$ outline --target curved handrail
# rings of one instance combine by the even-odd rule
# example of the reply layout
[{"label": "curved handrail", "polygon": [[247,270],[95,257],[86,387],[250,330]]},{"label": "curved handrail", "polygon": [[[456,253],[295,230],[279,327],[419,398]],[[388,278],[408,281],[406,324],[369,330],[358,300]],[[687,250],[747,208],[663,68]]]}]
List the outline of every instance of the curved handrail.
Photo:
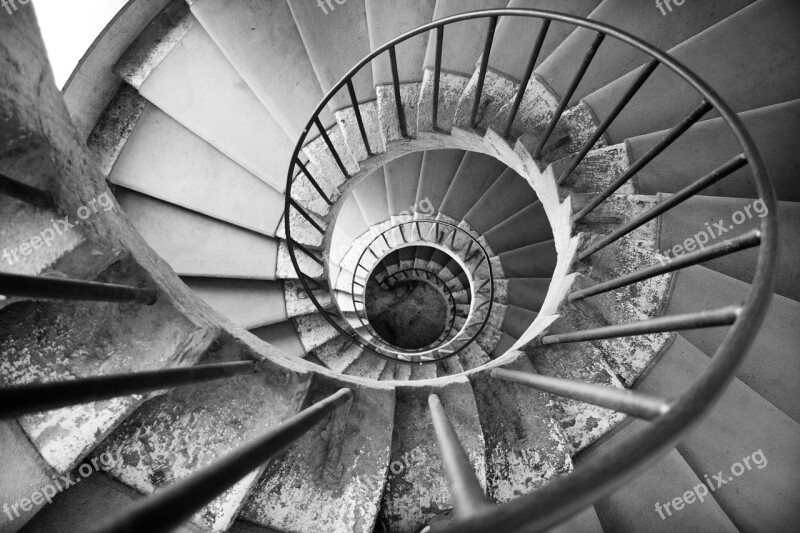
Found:
[{"label": "curved handrail", "polygon": [[[778,247],[777,199],[755,144],[739,118],[710,86],[673,57],[638,38],[604,23],[546,10],[503,8],[465,13],[438,20],[401,35],[376,49],[353,67],[326,95],[314,111],[295,148],[287,179],[287,199],[291,194],[295,163],[312,125],[319,125],[318,116],[331,100],[366,64],[388,50],[395,67],[395,46],[417,35],[434,30],[437,34],[437,67],[434,85],[434,114],[438,107],[438,81],[444,27],[458,22],[487,17],[494,26],[498,17],[524,17],[559,22],[595,31],[598,35],[581,68],[584,72],[603,37],[610,36],[643,52],[684,80],[703,97],[701,107],[670,133],[674,136],[667,144],[679,136],[700,117],[703,106],[716,110],[731,130],[741,146],[743,155],[752,172],[758,196],[766,207],[767,214],[760,220],[758,263],[747,297],[736,313],[728,333],[712,358],[708,367],[688,389],[672,403],[669,410],[656,418],[626,441],[626,446],[603,451],[566,477],[555,480],[533,493],[470,515],[470,520],[459,520],[446,531],[473,532],[501,529],[505,531],[538,531],[552,526],[585,507],[597,498],[611,491],[656,461],[698,423],[720,397],[744,358],[766,314],[772,295],[777,267]],[[288,201],[285,224],[290,256],[294,267],[299,268],[292,246]],[[301,282],[310,295],[306,279],[301,276]],[[397,89],[398,109],[403,110]],[[481,68],[483,76],[486,61],[482,61]],[[402,125],[403,114],[397,113]],[[689,197],[698,191],[688,191]]]}]

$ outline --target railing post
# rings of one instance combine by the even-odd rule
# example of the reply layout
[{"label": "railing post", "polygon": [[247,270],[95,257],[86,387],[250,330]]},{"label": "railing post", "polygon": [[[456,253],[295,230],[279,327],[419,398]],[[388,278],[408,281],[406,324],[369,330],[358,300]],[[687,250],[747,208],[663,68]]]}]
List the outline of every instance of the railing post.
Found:
[{"label": "railing post", "polygon": [[157,302],[157,290],[148,288],[140,288],[122,285],[95,282],[89,281],[0,273],[0,294],[7,296],[14,296],[40,299],[55,299],[114,302],[136,302],[151,305]]},{"label": "railing post", "polygon": [[396,54],[396,50],[393,45],[389,50],[390,61],[392,76],[396,110],[401,137],[408,138],[406,119],[400,91],[401,92]]},{"label": "railing post", "polygon": [[436,435],[442,462],[449,481],[449,485],[453,498],[454,508],[459,519],[468,519],[488,509],[490,505],[486,499],[482,488],[473,470],[470,462],[460,443],[457,435],[450,421],[438,396],[432,393],[428,399],[430,411]]},{"label": "railing post", "polygon": [[555,128],[590,64],[605,37],[604,33],[598,32],[590,47],[587,51],[578,70],[573,77],[570,84],[562,98],[541,139],[532,153],[533,159],[539,159],[548,140]]},{"label": "railing post", "polygon": [[434,79],[432,110],[432,127],[435,132],[438,128],[438,112],[439,102],[440,82],[441,70],[442,54],[444,31],[444,26],[438,26],[436,29],[436,43],[435,56]]},{"label": "railing post", "polygon": [[353,397],[351,389],[341,389],[329,397],[309,407],[257,438],[182,480],[178,481],[136,504],[116,518],[94,531],[97,533],[157,533],[171,531],[190,518],[195,513],[269,459],[275,457],[326,417]]},{"label": "railing post", "polygon": [[480,65],[475,98],[473,104],[470,121],[470,127],[475,128],[477,124],[477,115],[479,110],[485,79],[487,69],[494,37],[498,20],[498,16],[491,16]]},{"label": "railing post", "polygon": [[134,394],[146,393],[174,387],[191,385],[254,372],[258,369],[253,361],[240,361],[236,362],[202,365],[180,368],[173,368],[127,374],[107,375],[95,376],[60,382],[36,383],[9,387],[0,389],[0,419],[16,417],[27,414]]},{"label": "railing post", "polygon": [[539,33],[530,57],[518,91],[511,109],[502,137],[507,138],[509,137],[512,127],[525,93],[528,84],[532,75],[551,22],[550,19],[545,19]]},{"label": "railing post", "polygon": [[533,373],[509,370],[502,368],[496,368],[491,371],[492,377],[519,384],[539,390],[621,412],[639,418],[650,420],[654,419],[668,411],[670,406],[668,402],[660,398],[636,391],[592,384],[574,380],[561,379]]}]

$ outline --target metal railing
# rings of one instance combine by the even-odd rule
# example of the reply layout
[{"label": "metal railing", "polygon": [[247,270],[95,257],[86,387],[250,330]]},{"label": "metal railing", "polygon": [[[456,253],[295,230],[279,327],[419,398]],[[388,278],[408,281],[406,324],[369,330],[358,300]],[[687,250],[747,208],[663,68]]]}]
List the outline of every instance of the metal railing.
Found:
[{"label": "metal railing", "polygon": [[[717,111],[739,142],[742,150],[716,169],[678,192],[666,201],[590,243],[578,256],[582,261],[746,165],[750,167],[758,196],[767,208],[758,230],[685,255],[674,261],[650,266],[568,294],[569,302],[585,298],[749,248],[759,247],[758,262],[747,298],[738,305],[682,315],[657,318],[557,335],[544,335],[542,345],[577,342],[730,324],[730,328],[706,369],[680,397],[669,401],[634,392],[610,391],[580,383],[495,369],[493,376],[648,419],[650,424],[627,440],[626,446],[605,450],[567,476],[505,504],[492,506],[485,500],[438,398],[431,398],[431,412],[454,499],[457,522],[444,529],[455,532],[514,531],[538,531],[551,527],[620,485],[655,462],[700,421],[733,378],[767,312],[775,279],[778,252],[776,196],[755,145],[739,118],[712,88],[670,55],[625,32],[599,22],[545,10],[505,8],[458,14],[422,26],[381,45],[347,72],[319,103],[296,145],[288,173],[286,193],[290,198],[298,159],[312,126],[316,127],[346,179],[351,178],[318,118],[342,87],[351,87],[351,78],[384,53],[389,55],[396,113],[402,137],[408,138],[397,67],[396,46],[420,34],[435,42],[432,99],[430,110],[434,130],[438,130],[442,60],[446,26],[485,18],[488,28],[481,58],[469,125],[475,127],[493,46],[494,32],[501,17],[522,17],[543,21],[502,133],[508,138],[553,21],[594,32],[594,36],[531,154],[540,160],[572,97],[607,36],[645,53],[651,59],[641,68],[610,113],[583,144],[556,181],[563,186],[613,122],[659,67],[678,76],[700,95],[700,103],[644,155],[623,172],[572,218],[580,222],[710,111]],[[293,266],[299,270],[288,211],[303,208],[287,200],[284,226]],[[358,101],[350,90],[351,101],[358,117]],[[364,129],[360,129],[365,148],[369,146]],[[299,281],[309,290],[303,274]],[[305,174],[313,183],[314,177],[303,168]]]},{"label": "metal railing", "polygon": [[[398,115],[404,135],[403,108],[399,95],[395,45],[417,35],[433,31],[436,41],[433,114],[436,125],[444,27],[463,21],[486,18],[492,30],[500,17],[525,17],[544,20],[543,34],[552,20],[598,32],[567,91],[576,88],[604,39],[608,35],[651,56],[651,70],[661,65],[681,77],[702,96],[702,104],[674,129],[644,159],[630,167],[639,170],[709,110],[717,111],[743,147],[741,154],[660,205],[589,246],[580,256],[583,260],[745,164],[750,166],[759,197],[768,209],[757,230],[662,265],[654,265],[569,294],[570,301],[584,298],[744,249],[759,246],[758,263],[747,298],[740,305],[686,315],[659,318],[544,337],[541,342],[546,345],[729,324],[730,329],[705,370],[681,395],[671,401],[631,391],[604,389],[588,384],[497,368],[492,371],[494,377],[617,410],[649,420],[649,425],[629,438],[623,446],[602,450],[572,473],[505,504],[493,506],[486,499],[440,399],[433,394],[429,400],[432,419],[452,493],[457,521],[445,530],[465,532],[506,531],[539,531],[554,525],[614,489],[657,460],[701,420],[731,381],[765,317],[772,293],[778,256],[777,201],[757,150],[740,120],[713,90],[675,59],[629,34],[598,22],[542,10],[498,9],[458,15],[427,24],[380,47],[355,66],[321,101],[296,146],[288,176],[286,232],[291,260],[307,293],[322,311],[310,288],[313,278],[301,274],[295,252],[313,253],[292,239],[289,209],[305,210],[290,198],[297,157],[312,125],[316,126],[341,170],[345,167],[318,118],[337,91],[346,86],[357,109],[351,79],[368,63],[383,53],[390,54]],[[350,389],[340,390],[215,462],[134,505],[97,531],[168,531],[190,518],[194,513],[298,439],[354,396]],[[253,371],[252,362],[183,369],[170,369],[124,376],[103,376],[61,384],[47,384],[0,390],[8,402],[21,402],[20,409],[8,411],[9,415],[83,402],[111,394],[118,396],[170,386],[181,386]],[[60,287],[51,284],[45,292],[58,297],[120,300],[118,289],[75,281]],[[599,205],[636,172],[627,170],[591,203]],[[492,31],[488,32],[478,86],[482,88],[492,47]],[[570,98],[565,93],[547,129],[551,134]],[[531,74],[544,38],[540,33],[527,73]],[[62,400],[34,405],[37,394]],[[140,301],[135,291],[123,291],[125,300]],[[18,187],[13,193],[23,197],[34,192]],[[534,152],[541,153],[548,139],[545,135]],[[514,101],[518,104],[526,87],[523,83]],[[560,177],[563,183],[578,164],[573,161],[572,169]],[[359,117],[359,129],[365,138],[363,122]],[[473,106],[473,126],[478,106]],[[474,97],[480,103],[482,89]],[[513,123],[517,105],[508,122]]]}]

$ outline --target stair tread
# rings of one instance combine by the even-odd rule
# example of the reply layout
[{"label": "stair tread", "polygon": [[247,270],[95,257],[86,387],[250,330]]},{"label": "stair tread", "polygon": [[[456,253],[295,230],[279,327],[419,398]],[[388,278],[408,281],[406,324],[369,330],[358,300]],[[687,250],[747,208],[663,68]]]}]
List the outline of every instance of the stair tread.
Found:
[{"label": "stair tread", "polygon": [[[672,449],[652,467],[614,492],[597,500],[594,505],[604,531],[637,532],[645,530],[661,532],[678,531],[717,531],[734,532],[739,531],[709,493],[702,503],[696,500],[675,511],[672,502],[694,488],[705,486],[703,481],[690,467],[676,450]],[[585,460],[605,449],[622,445],[625,438],[644,427],[648,422],[636,420],[614,433],[607,440],[584,456]],[[663,519],[655,507],[656,503],[662,505]],[[665,504],[669,505],[669,509],[663,509]],[[575,467],[580,468],[582,461]]]},{"label": "stair tread", "polygon": [[[151,73],[138,90],[141,95],[206,141],[277,190],[282,192],[285,185],[285,171],[288,167],[294,144],[219,49],[200,24],[196,24]],[[186,84],[186,80],[203,80],[202,88]],[[263,158],[264,146],[270,147],[271,158]]]},{"label": "stair tread", "polygon": [[[722,470],[724,486],[711,479],[715,489],[711,494],[741,531],[779,530],[789,523],[795,523],[800,516],[795,489],[800,481],[800,457],[796,444],[800,436],[800,425],[740,381],[735,378],[701,425],[682,440],[677,449],[694,471],[711,476]],[[662,396],[672,396],[695,382],[709,364],[708,358],[696,347],[679,335],[654,368],[637,387],[641,391]],[[739,474],[734,471],[736,463],[741,467]],[[752,459],[749,465],[743,464],[745,458]],[[682,490],[689,489],[688,483]]]},{"label": "stair tread", "polygon": [[[343,405],[336,413],[317,425],[270,464],[243,508],[242,517],[251,522],[281,531],[371,531],[375,523],[383,490],[392,442],[393,414],[395,402],[394,391],[387,388],[352,388],[355,395],[348,413]],[[305,405],[310,405],[330,395],[341,385],[335,382],[314,381]]]},{"label": "stair tread", "polygon": [[[250,0],[233,4],[224,0],[206,0],[191,4],[191,10],[229,60],[290,138],[298,138],[312,112],[324,96],[287,3],[279,2],[272,4]],[[324,110],[321,117],[323,124],[330,125],[335,121],[329,111]],[[260,54],[254,54],[253,50],[260,50]]]},{"label": "stair tread", "polygon": [[[770,0],[753,3],[691,38],[668,50],[669,54],[695,73],[701,73],[705,82],[718,91],[719,95],[733,110],[738,112],[787,101],[799,97],[796,87],[800,87],[800,71],[792,67],[798,62],[798,50],[784,48],[785,39],[800,25],[800,11],[795,3],[785,0]],[[613,142],[620,142],[629,137],[673,127],[700,103],[700,95],[681,79],[665,69],[657,69],[643,87],[609,127],[607,134]],[[587,96],[585,100],[600,120],[604,119],[637,74],[635,70]],[[765,86],[760,81],[765,79],[776,81]],[[669,104],[654,106],[653,102],[664,102]],[[779,81],[775,76],[776,71],[782,73]],[[774,50],[785,50],[777,55]]]},{"label": "stair tread", "polygon": [[283,215],[284,198],[282,194],[246,170],[151,104],[147,104],[113,167],[109,179],[113,183],[185,208],[268,235],[274,235]]},{"label": "stair tread", "polygon": [[[177,389],[149,401],[124,422],[101,446],[101,450],[124,459],[108,471],[113,477],[145,494],[150,494],[163,487],[188,476],[262,434],[267,428],[274,427],[299,411],[310,385],[310,375],[290,372],[273,363],[265,363],[263,371],[256,374],[238,376],[219,381]],[[201,530],[219,532],[227,530],[235,518],[242,503],[264,467],[249,474],[205,507],[194,520]],[[238,344],[230,343],[207,355],[205,363],[239,360],[248,351]]]},{"label": "stair tread", "polygon": [[262,279],[276,279],[276,263],[278,255],[278,242],[274,239],[248,231],[131,191],[118,191],[116,195],[120,205],[136,229],[153,249],[180,275]]},{"label": "stair tread", "polygon": [[[674,193],[710,172],[727,161],[735,154],[741,152],[742,148],[722,118],[713,118],[695,124],[662,153],[637,173],[636,183],[642,194],[654,194],[660,192]],[[742,112],[739,116],[756,144],[769,177],[775,188],[779,200],[795,202],[800,201],[800,189],[796,188],[795,177],[800,171],[800,156],[793,141],[795,132],[800,128],[800,99]],[[729,175],[723,180],[703,190],[703,195],[745,198],[755,194],[750,166],[746,166]],[[627,139],[632,161],[637,161],[666,134],[666,130],[655,132]]]},{"label": "stair tread", "polygon": [[[323,92],[330,90],[356,63],[369,54],[370,50],[366,11],[364,0],[353,0],[337,5],[296,0],[287,0],[294,19]],[[360,102],[375,98],[371,65],[367,64],[353,79],[354,90]],[[338,109],[352,105],[346,91],[340,91],[331,102],[332,108]]]},{"label": "stair tread", "polygon": [[536,201],[536,195],[528,183],[512,169],[508,168],[496,179],[492,185],[474,205],[464,217],[464,221],[468,223],[479,233],[484,233],[514,214]]},{"label": "stair tread", "polygon": [[[737,372],[738,378],[796,421],[800,421],[800,409],[794,384],[800,380],[800,370],[797,355],[797,347],[800,343],[800,303],[778,295],[773,295],[771,305],[746,358]],[[680,271],[673,283],[672,294],[666,314],[680,314],[721,307],[745,300],[750,288],[748,284],[702,266],[696,266]],[[711,358],[728,331],[727,327],[685,331],[680,334]]]},{"label": "stair tread", "polygon": [[[603,1],[590,13],[588,18],[609,24],[642,39],[661,50],[667,50],[683,42],[726,18],[755,0],[714,0],[692,5],[672,5],[667,3],[661,8],[651,5],[632,6],[622,1]],[[596,55],[593,62],[570,101],[570,105],[576,105],[581,98],[617,79],[647,61],[647,56],[630,46],[614,39],[606,38]],[[577,65],[594,37],[594,31],[576,28],[543,63],[536,71],[557,94],[564,94],[575,69],[563,68],[563,65]],[[559,5],[557,11],[564,11]]]},{"label": "stair tread", "polygon": [[186,278],[182,280],[202,299],[217,311],[225,316],[241,327],[247,329],[253,329],[286,320],[287,316],[283,285],[279,282],[271,281],[214,278]]},{"label": "stair tread", "polygon": [[545,241],[552,240],[553,236],[549,220],[541,202],[536,202],[529,205],[488,231],[484,235],[494,254],[498,254]]},{"label": "stair tread", "polygon": [[[490,377],[488,372],[469,375],[475,395],[487,450],[487,495],[493,502],[504,503],[534,490],[572,470],[571,449],[567,444],[560,427],[554,419],[549,395],[533,389]],[[533,367],[525,355],[520,352],[515,360],[503,367],[524,372],[534,372]]]},{"label": "stair tread", "polygon": [[390,531],[415,531],[441,511],[451,507],[451,498],[441,461],[428,406],[428,396],[433,393],[438,395],[479,480],[485,480],[485,454],[483,434],[472,389],[467,379],[454,377],[450,383],[438,387],[420,386],[397,388],[394,424],[396,437],[393,444],[389,467],[389,475],[380,513],[389,526]]},{"label": "stair tread", "polygon": [[[660,216],[660,228],[658,246],[668,257],[673,258],[698,248],[701,231],[708,237],[710,228],[714,238],[709,238],[709,245],[737,236],[759,227],[762,215],[766,214],[766,206],[758,200],[745,198],[730,198],[698,195],[688,199]],[[800,258],[800,237],[797,232],[800,227],[800,203],[778,202],[778,216],[780,247],[779,265],[774,292],[800,302],[800,271],[796,267]],[[751,282],[757,263],[758,247],[704,262],[706,267],[745,282]],[[660,197],[665,199],[672,195],[665,194]],[[683,248],[686,242],[690,248]]]},{"label": "stair tread", "polygon": [[441,204],[440,212],[445,214],[456,220],[462,220],[472,207],[502,174],[507,167],[497,159],[491,156],[475,152],[466,152],[455,176]]},{"label": "stair tread", "polygon": [[396,215],[402,213],[413,214],[420,175],[423,160],[424,152],[417,152],[396,159],[387,163],[384,167],[390,215]]},{"label": "stair tread", "polygon": [[[414,205],[421,211],[430,209],[438,211],[450,185],[454,178],[464,157],[464,150],[445,149],[447,150],[429,150],[424,153]],[[426,202],[429,207],[423,206]]]}]

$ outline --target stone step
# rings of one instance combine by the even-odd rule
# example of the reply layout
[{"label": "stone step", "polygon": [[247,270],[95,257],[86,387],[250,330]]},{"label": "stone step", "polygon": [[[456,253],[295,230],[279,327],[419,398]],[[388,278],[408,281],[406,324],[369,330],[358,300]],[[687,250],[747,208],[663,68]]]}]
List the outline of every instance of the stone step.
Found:
[{"label": "stone step", "polygon": [[530,310],[512,305],[509,305],[502,326],[501,330],[515,339],[521,338],[530,325],[531,325],[538,315],[538,313]]},{"label": "stone step", "polygon": [[485,233],[485,237],[491,247],[493,253],[498,254],[510,251],[530,245],[553,239],[553,235],[547,215],[541,203],[536,201],[491,229]]},{"label": "stone step", "polygon": [[[3,370],[0,374],[3,386],[55,381],[101,375],[161,369],[179,364],[193,364],[214,340],[214,331],[177,311],[167,296],[160,294],[158,302],[150,306],[129,303],[62,301],[17,302],[0,310],[0,349],[4,355]],[[142,402],[143,395],[131,395],[19,417],[19,422],[44,461],[60,474],[68,473],[99,444],[104,438]],[[127,260],[114,264],[94,281],[146,286],[152,283],[148,276],[136,265]]]},{"label": "stone step", "polygon": [[530,245],[508,252],[503,253],[499,255],[506,277],[511,278],[541,278],[551,276],[556,265],[557,257],[553,239],[536,244]]},{"label": "stone step", "polygon": [[[658,532],[685,531],[709,531],[734,532],[739,531],[710,493],[701,502],[693,496],[687,497],[686,504],[678,503],[681,508],[674,507],[674,503],[697,488],[700,494],[705,483],[692,469],[674,448],[648,470],[613,493],[597,500],[594,505],[596,512],[604,531],[636,532],[645,530]],[[608,448],[621,446],[626,438],[646,425],[646,421],[635,420],[614,433],[606,440],[583,456],[584,461]],[[575,467],[580,468],[582,460]]]},{"label": "stone step", "polygon": [[[81,223],[77,213],[69,215],[62,215],[54,210],[35,206],[0,193],[0,211],[3,215],[3,229],[0,233],[0,248],[2,255],[0,262],[0,272],[28,275],[37,275],[56,265],[58,261],[74,252],[86,241],[79,227],[73,227]],[[110,197],[103,197],[98,204],[113,208],[114,204]],[[95,207],[99,211],[106,209]]]},{"label": "stone step", "polygon": [[[453,122],[458,100],[470,77],[481,54],[488,29],[489,18],[450,24],[445,31],[441,64],[442,68],[438,127],[448,132]],[[421,90],[418,122],[417,126],[419,130],[428,131],[432,129],[431,118],[436,41],[435,31],[430,33],[424,64],[425,70]],[[506,8],[507,0],[437,0],[432,20],[438,20],[456,14],[491,8]]]},{"label": "stone step", "polygon": [[466,152],[455,176],[441,204],[440,212],[455,220],[460,221],[506,169],[506,166],[494,157],[476,152]]},{"label": "stone step", "polygon": [[[658,192],[674,193],[717,168],[743,149],[721,117],[698,122],[656,158],[637,173],[636,183],[643,194],[654,194]],[[739,113],[739,116],[755,142],[779,200],[795,202],[800,201],[800,192],[795,185],[794,178],[800,170],[800,157],[792,141],[794,132],[800,129],[800,99]],[[749,164],[729,175],[723,180],[703,190],[703,195],[746,198],[756,194]],[[668,132],[664,130],[627,139],[632,161],[637,161]]]},{"label": "stone step", "polygon": [[551,278],[512,278],[508,280],[508,304],[538,312],[544,302],[551,282]]},{"label": "stone step", "polygon": [[[555,419],[549,395],[527,387],[492,378],[487,371],[469,375],[475,395],[487,450],[487,495],[492,502],[504,503],[535,490],[572,471],[571,451],[561,429]],[[517,352],[517,357],[503,367],[524,372],[534,372],[532,365],[524,354]]]},{"label": "stone step", "polygon": [[[504,17],[498,21],[483,87],[478,116],[478,128],[483,129],[491,124],[499,134],[504,130],[508,117],[508,106],[515,98],[542,26],[542,20],[534,17]],[[586,17],[600,1],[594,0],[581,2],[574,0],[563,1],[549,0],[513,0],[508,3],[508,8],[543,9]],[[475,100],[479,70],[475,68],[459,103],[457,114],[457,124],[462,127],[471,127],[470,121],[472,108]],[[570,24],[551,24],[536,63],[541,64],[552,52],[575,29]]]},{"label": "stone step", "polygon": [[[791,66],[798,62],[798,49],[787,50],[782,46],[800,23],[800,8],[790,0],[760,0],[738,11],[720,22],[669,50],[670,55],[703,78],[735,112],[741,112],[795,99],[799,97],[800,73]],[[699,104],[701,97],[679,77],[662,68],[656,70],[648,81],[611,125],[607,133],[612,142],[621,142],[627,138],[673,127]],[[585,100],[601,122],[605,118],[636,75],[635,70],[587,96]],[[667,22],[680,12],[680,7],[667,17],[658,18]],[[766,79],[772,80],[766,86],[761,81]],[[774,50],[786,50],[777,55]]]},{"label": "stone step", "polygon": [[[417,28],[431,21],[436,0],[415,1],[411,0],[365,0],[371,51],[406,32]],[[416,134],[417,109],[424,56],[427,45],[427,35],[423,34],[399,44],[396,48],[399,81],[401,85],[401,97],[405,112],[407,133],[412,136]],[[387,141],[401,139],[390,64],[386,53],[381,60],[373,61],[373,76],[384,135]]]},{"label": "stone step", "polygon": [[[137,491],[114,479],[102,471],[95,471],[90,477],[84,478],[76,474],[71,475],[73,480],[82,479],[81,483],[59,493],[52,499],[52,503],[45,502],[41,510],[29,524],[25,527],[24,531],[86,531],[107,520],[109,516],[113,516],[123,512],[145,497]],[[191,522],[180,526],[174,530],[178,533],[196,533],[201,530]],[[104,460],[111,462],[117,459],[103,454],[100,459],[96,457],[91,458],[105,471]],[[49,479],[27,495],[49,484],[55,489],[54,481]],[[13,527],[22,526],[21,519],[14,519]]]},{"label": "stone step", "polygon": [[[283,2],[268,4],[255,0],[237,0],[233,2],[220,0],[201,0],[191,3],[191,11],[291,140],[298,138],[318,103],[322,100],[323,94],[288,4]],[[320,118],[325,126],[333,125],[334,119],[329,110],[325,110]]]},{"label": "stone step", "polygon": [[288,318],[283,284],[275,281],[252,280],[213,278],[183,278],[184,282],[202,299],[217,311],[231,320],[239,326],[246,329],[253,329],[284,321]]},{"label": "stone step", "polygon": [[451,508],[452,502],[429,412],[428,398],[431,393],[438,395],[478,478],[484,486],[486,471],[486,453],[478,410],[469,381],[464,377],[453,377],[448,384],[434,387],[419,385],[397,388],[396,393],[394,431],[387,483],[381,507],[381,515],[391,532],[416,531],[441,511]]},{"label": "stone step", "polygon": [[[658,248],[671,259],[700,248],[701,241],[708,238],[708,245],[737,236],[759,227],[761,219],[766,213],[766,206],[755,198],[731,198],[707,196],[694,196],[660,216],[660,229]],[[800,301],[800,273],[795,266],[800,259],[800,203],[779,202],[778,217],[779,221],[780,253],[775,292],[796,301]],[[704,262],[704,266],[739,280],[749,283],[752,279],[757,263],[758,247]],[[672,195],[664,194],[659,196],[662,202]]]},{"label": "stone step", "polygon": [[335,372],[341,373],[352,364],[361,356],[363,349],[356,344],[349,338],[340,335],[320,346],[314,350],[314,355],[327,367]]},{"label": "stone step", "polygon": [[394,216],[402,214],[413,215],[415,208],[416,194],[418,187],[424,152],[415,152],[388,162],[384,167],[390,216]]},{"label": "stone step", "polygon": [[[714,0],[693,5],[677,5],[666,3],[659,8],[651,3],[634,7],[622,0],[608,0],[601,2],[587,17],[611,25],[642,39],[661,50],[668,50],[723,20],[755,0],[738,0],[734,1]],[[649,57],[629,45],[610,37],[606,37],[587,72],[570,101],[569,105],[574,106],[584,97],[647,62]],[[578,65],[595,36],[595,31],[576,29],[535,71],[558,94],[564,94]],[[563,68],[571,64],[574,68]]]},{"label": "stone step", "polygon": [[[311,374],[288,371],[271,361],[263,359],[261,372],[173,390],[149,401],[128,418],[98,450],[123,459],[108,471],[111,476],[142,493],[149,495],[163,487],[185,478],[259,436],[301,410],[311,383]],[[227,531],[265,467],[261,467],[249,474],[207,505],[191,520],[203,531]],[[208,353],[202,363],[234,361],[254,355],[244,346],[231,341]]]},{"label": "stone step", "polygon": [[353,190],[353,195],[357,202],[362,215],[368,226],[372,226],[388,220],[390,215],[389,211],[388,196],[384,170],[383,166],[375,170],[375,171],[358,183],[358,184]]},{"label": "stone step", "polygon": [[[286,174],[294,144],[230,63],[201,25],[194,23],[183,37],[153,69],[142,72],[148,65],[140,63],[141,44],[135,44],[116,67],[116,72],[137,88],[143,97],[230,158],[280,192],[284,190]],[[270,147],[271,158],[263,158],[264,147]],[[191,80],[202,81],[202,88],[194,85]]]},{"label": "stone step", "polygon": [[215,148],[151,104],[146,104],[142,113],[111,171],[109,179],[114,184],[268,236],[274,236],[283,216],[284,196],[279,192],[231,160]]},{"label": "stone step", "polygon": [[[353,0],[340,4],[315,3],[296,0],[288,0],[288,4],[323,92],[329,91],[350,69],[370,52],[370,47],[365,4],[364,0]],[[376,99],[371,66],[367,65],[360,73],[353,78],[353,85],[359,102]],[[331,102],[331,109],[338,110],[352,105],[346,90],[342,90]]]},{"label": "stone step", "polygon": [[[354,394],[353,400],[318,424],[267,466],[266,470],[243,507],[241,517],[250,522],[279,531],[328,531],[332,532],[373,531],[384,487],[392,444],[393,414],[395,407],[395,392],[389,387],[383,387],[372,384],[369,389],[350,386]],[[316,378],[310,390],[304,406],[309,406],[329,396],[345,384],[335,380]]]},{"label": "stone step", "polygon": [[418,187],[416,192],[415,211],[432,214],[439,211],[442,202],[462,163],[465,153],[461,150],[448,149],[446,150],[429,150],[425,152],[422,163]]},{"label": "stone step", "polygon": [[[794,378],[800,379],[796,348],[800,343],[800,303],[781,296],[773,295],[771,305],[747,357],[736,375],[740,380],[796,421],[800,421],[800,406],[792,384],[797,382]],[[745,300],[750,288],[748,284],[702,266],[695,266],[678,272],[673,283],[672,294],[666,314],[678,314],[716,308]],[[711,358],[727,333],[728,327],[684,331],[681,335]]]},{"label": "stone step", "polygon": [[464,216],[463,220],[469,224],[474,230],[481,234],[485,233],[491,229],[537,200],[536,195],[528,183],[512,169],[508,168],[501,174],[481,197]]},{"label": "stone step", "polygon": [[[735,378],[710,413],[697,428],[678,444],[677,449],[698,476],[703,475],[699,482],[714,486],[709,494],[729,516],[739,531],[779,530],[787,524],[796,522],[800,516],[795,489],[800,481],[800,455],[795,444],[800,436],[800,425],[740,381]],[[636,389],[664,397],[674,396],[676,392],[684,390],[705,371],[709,363],[708,357],[679,334],[674,343]],[[694,505],[688,505],[686,509],[674,514],[684,516]],[[706,501],[701,508],[704,513],[708,513],[707,505],[712,502]],[[677,517],[666,518],[672,525]],[[687,484],[682,490],[690,490],[691,485]],[[678,496],[682,493],[676,490],[672,496]]]},{"label": "stone step", "polygon": [[119,190],[116,195],[121,207],[135,228],[145,240],[179,275],[270,280],[275,279],[278,254],[278,241],[237,227],[128,190]]},{"label": "stone step", "polygon": [[263,327],[257,328],[251,331],[254,335],[274,347],[280,350],[285,354],[292,357],[305,357],[307,353],[303,345],[292,321],[285,321]]}]

